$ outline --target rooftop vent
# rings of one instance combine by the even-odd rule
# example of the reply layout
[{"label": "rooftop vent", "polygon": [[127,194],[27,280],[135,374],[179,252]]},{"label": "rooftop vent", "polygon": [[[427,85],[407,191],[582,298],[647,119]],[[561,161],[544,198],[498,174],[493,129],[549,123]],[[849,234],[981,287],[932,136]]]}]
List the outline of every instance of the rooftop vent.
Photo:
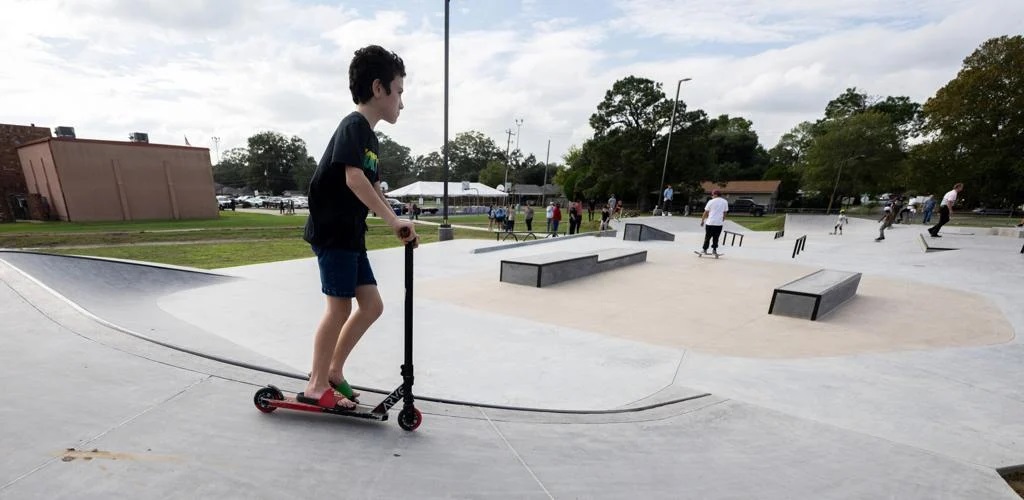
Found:
[{"label": "rooftop vent", "polygon": [[75,131],[74,127],[62,126],[58,126],[55,130],[56,137],[71,138],[73,139],[76,138]]},{"label": "rooftop vent", "polygon": [[129,137],[131,142],[140,143],[149,143],[148,137],[148,133],[136,132],[132,132]]}]

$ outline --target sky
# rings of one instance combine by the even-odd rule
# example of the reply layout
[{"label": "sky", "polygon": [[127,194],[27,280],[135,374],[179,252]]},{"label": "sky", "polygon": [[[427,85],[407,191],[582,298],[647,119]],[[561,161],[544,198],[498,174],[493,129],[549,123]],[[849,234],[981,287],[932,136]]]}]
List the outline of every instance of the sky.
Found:
[{"label": "sky", "polygon": [[[875,96],[906,96],[923,103],[957,74],[964,58],[988,38],[1024,32],[1024,0],[536,0],[450,1],[449,138],[469,129],[483,132],[505,150],[512,130],[511,147],[543,159],[560,162],[565,151],[593,136],[587,120],[615,81],[633,74],[659,82],[668,96],[674,96],[679,79],[692,78],[680,86],[680,100],[713,116],[724,114],[748,118],[766,149],[801,121],[820,119],[827,102],[851,86]],[[397,125],[380,122],[377,128],[419,155],[438,150],[444,139],[444,2],[440,0],[371,1],[239,0],[0,0],[0,48],[0,123],[73,126],[79,138],[126,140],[131,132],[148,132],[150,142],[210,147],[212,161],[229,148],[243,147],[248,136],[267,130],[302,137],[317,160],[340,119],[355,108],[348,91],[347,68],[355,49],[375,43],[397,52],[406,63],[405,106]]]}]

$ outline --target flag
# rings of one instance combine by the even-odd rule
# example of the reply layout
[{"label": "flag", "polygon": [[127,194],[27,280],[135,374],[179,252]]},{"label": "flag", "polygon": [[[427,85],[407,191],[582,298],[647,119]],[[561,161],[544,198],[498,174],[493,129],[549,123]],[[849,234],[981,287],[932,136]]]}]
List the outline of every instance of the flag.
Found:
[{"label": "flag", "polygon": [[187,140],[187,136],[184,136],[184,140],[186,145],[188,146],[192,146],[191,145],[188,139]]}]

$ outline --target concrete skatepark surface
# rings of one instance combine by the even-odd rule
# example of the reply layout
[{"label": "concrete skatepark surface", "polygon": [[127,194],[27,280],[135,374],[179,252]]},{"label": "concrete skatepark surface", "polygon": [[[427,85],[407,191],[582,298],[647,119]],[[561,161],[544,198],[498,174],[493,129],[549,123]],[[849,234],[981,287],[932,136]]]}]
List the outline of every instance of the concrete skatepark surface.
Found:
[{"label": "concrete skatepark surface", "polygon": [[[92,259],[0,252],[0,372],[6,380],[11,403],[0,409],[0,498],[283,498],[301,496],[408,498],[1018,498],[995,470],[1024,463],[1024,350],[1017,335],[1024,325],[1024,260],[1018,239],[954,227],[941,243],[959,251],[925,254],[916,239],[924,226],[896,225],[876,244],[877,224],[855,218],[841,236],[830,236],[832,217],[789,216],[783,240],[730,224],[726,229],[746,234],[743,247],[728,247],[722,260],[696,258],[703,234],[696,218],[658,217],[634,219],[675,234],[676,241],[623,242],[620,238],[579,238],[477,254],[472,249],[502,243],[462,239],[423,246],[416,252],[416,395],[480,403],[469,406],[418,401],[426,419],[417,432],[405,433],[395,425],[292,412],[258,413],[251,402],[255,389],[270,382],[289,391],[302,389],[303,381],[232,365],[155,344],[124,332],[285,373],[308,371],[312,333],[323,307],[314,260],[307,259],[203,272]],[[400,382],[402,315],[401,248],[370,253],[387,310],[353,354],[345,373],[354,384],[389,390]],[[616,248],[647,249],[648,262],[537,290],[498,282],[501,258]],[[772,288],[823,267],[865,273],[857,297],[817,323],[767,315]],[[485,404],[568,410],[560,413],[495,409]],[[807,248],[795,259],[790,258],[794,239],[807,233]],[[680,400],[641,411],[606,412]]]}]

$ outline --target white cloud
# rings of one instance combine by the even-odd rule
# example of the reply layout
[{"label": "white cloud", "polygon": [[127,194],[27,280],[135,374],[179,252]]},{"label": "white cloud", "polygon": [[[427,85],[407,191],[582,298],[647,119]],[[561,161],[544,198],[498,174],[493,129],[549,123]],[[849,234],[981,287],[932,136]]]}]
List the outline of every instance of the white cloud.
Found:
[{"label": "white cloud", "polygon": [[[851,85],[876,95],[905,95],[922,102],[955,75],[963,58],[989,37],[1018,32],[1024,21],[1024,4],[987,0],[875,0],[826,2],[731,0],[716,2],[638,0],[617,4],[623,15],[616,19],[589,19],[585,10],[574,20],[544,15],[545,2],[522,2],[523,22],[503,18],[494,28],[465,31],[452,24],[449,137],[466,130],[480,130],[505,149],[505,130],[523,117],[520,148],[543,159],[548,138],[552,141],[552,160],[591,135],[587,120],[614,81],[631,73],[664,82],[666,92],[674,93],[674,82],[685,75],[695,79],[683,86],[682,97],[691,108],[703,108],[711,117],[726,113],[751,118],[766,148],[800,121],[819,118],[827,102]],[[219,136],[221,150],[244,145],[247,136],[265,129],[303,137],[317,158],[338,120],[353,108],[347,85],[347,68],[354,49],[374,42],[400,53],[407,65],[405,109],[397,126],[382,125],[382,130],[420,155],[439,147],[443,134],[443,18],[436,12],[374,10],[365,6],[312,5],[295,0],[221,1],[206,0],[65,2],[58,0],[6,0],[3,11],[14,19],[0,34],[5,51],[0,57],[1,122],[75,126],[80,137],[123,139],[132,131],[149,131],[152,142],[181,143],[185,134],[193,145],[212,145],[211,136]],[[486,16],[478,6],[467,15]],[[735,44],[748,44],[737,54]]]}]

